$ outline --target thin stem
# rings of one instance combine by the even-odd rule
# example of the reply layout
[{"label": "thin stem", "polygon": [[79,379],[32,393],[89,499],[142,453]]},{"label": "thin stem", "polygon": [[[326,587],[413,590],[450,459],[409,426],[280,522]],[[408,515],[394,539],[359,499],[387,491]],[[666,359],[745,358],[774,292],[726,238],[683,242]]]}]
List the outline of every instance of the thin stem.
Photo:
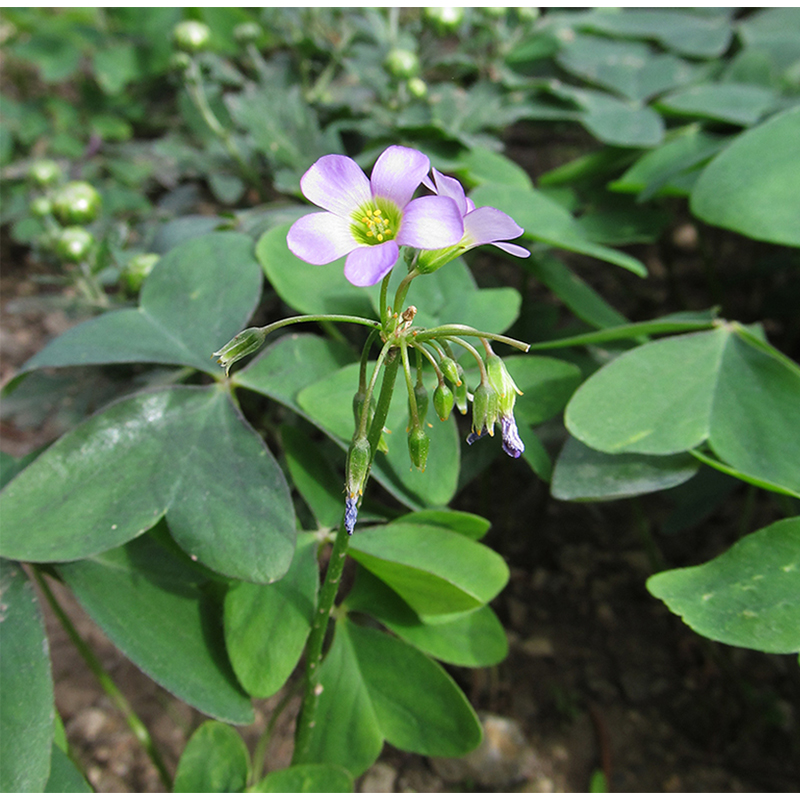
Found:
[{"label": "thin stem", "polygon": [[[325,635],[342,574],[350,539],[346,529],[343,515],[333,546],[324,582],[319,597],[306,650],[306,684],[302,706],[296,729],[293,764],[304,763],[307,757],[312,732],[315,725],[320,693],[324,690],[318,679]],[[382,387],[369,435],[369,440],[373,457],[388,414],[400,360],[395,358],[385,367]],[[385,346],[380,356],[389,351]],[[374,383],[374,374],[371,388]]]},{"label": "thin stem", "polygon": [[404,302],[412,280],[421,274],[414,266],[402,280],[399,285],[396,293],[393,308],[395,312],[399,312]]},{"label": "thin stem", "polygon": [[[391,348],[391,344],[385,343],[378,357],[368,386],[365,394],[364,403],[361,416],[357,430],[355,434],[355,438],[359,438],[367,434],[367,428],[369,417],[369,410],[374,390],[381,367],[386,359]],[[377,445],[377,441],[373,444],[370,440],[373,459]]]},{"label": "thin stem", "polygon": [[507,344],[524,352],[528,352],[531,346],[530,344],[505,336],[488,332],[482,332],[468,326],[456,324],[449,324],[428,329],[422,329],[415,331],[418,341],[425,342],[435,338],[458,336],[465,336],[478,337]]},{"label": "thin stem", "polygon": [[259,328],[266,336],[279,329],[290,325],[309,322],[334,322],[360,324],[379,330],[382,328],[379,322],[358,316],[326,314],[320,315],[303,315],[285,318],[281,320]]},{"label": "thin stem", "polygon": [[401,354],[409,400],[409,408],[411,420],[410,420],[412,428],[419,427],[419,418],[413,381],[411,373],[408,355],[408,346],[404,339],[401,343]]},{"label": "thin stem", "polygon": [[124,717],[127,724],[147,753],[157,770],[164,786],[170,791],[172,787],[172,780],[162,758],[153,741],[147,728],[133,710],[127,699],[118,688],[109,674],[103,667],[96,655],[82,638],[65,612],[37,567],[30,565],[33,577],[71,640],[91,671],[95,676],[105,692]]},{"label": "thin stem", "polygon": [[488,377],[484,362],[476,348],[461,338],[450,336],[449,340],[467,350],[475,359],[477,361],[480,372],[482,383],[487,383]]},{"label": "thin stem", "polygon": [[424,347],[419,344],[415,343],[415,350],[426,357],[432,365],[436,373],[438,379],[440,383],[442,382],[444,377],[439,365],[433,355]]},{"label": "thin stem", "polygon": [[392,272],[390,271],[384,278],[381,284],[379,306],[382,327],[386,326],[388,322],[390,311],[387,302],[388,288]]}]

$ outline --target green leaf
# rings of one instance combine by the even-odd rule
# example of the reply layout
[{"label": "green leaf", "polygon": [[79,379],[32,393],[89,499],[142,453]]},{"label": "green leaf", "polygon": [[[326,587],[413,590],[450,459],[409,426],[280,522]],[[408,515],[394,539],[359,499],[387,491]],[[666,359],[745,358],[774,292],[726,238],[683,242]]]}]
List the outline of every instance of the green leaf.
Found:
[{"label": "green leaf", "polygon": [[303,534],[299,540],[294,559],[287,573],[280,580],[265,586],[240,582],[229,589],[226,595],[224,609],[225,641],[234,670],[239,680],[248,693],[256,697],[267,697],[276,693],[288,679],[299,661],[313,620],[319,576],[319,570],[316,554],[317,542],[313,535]]},{"label": "green leaf", "polygon": [[487,533],[491,526],[489,520],[471,513],[447,509],[440,510],[436,509],[428,509],[409,513],[397,520],[406,523],[421,524],[445,528],[475,540],[480,540]]},{"label": "green leaf", "polygon": [[455,170],[459,177],[464,179],[468,185],[480,185],[486,183],[493,183],[514,186],[525,189],[532,189],[533,185],[530,178],[523,168],[505,156],[483,147],[474,147],[468,149],[458,158]]},{"label": "green leaf", "polygon": [[245,788],[249,766],[249,754],[241,737],[231,726],[215,721],[206,721],[194,732],[182,754],[178,764],[173,787],[175,793],[241,793]]},{"label": "green leaf", "polygon": [[[379,482],[411,508],[446,505],[456,493],[459,467],[459,444],[454,418],[444,423],[435,419],[428,431],[431,441],[426,472],[411,469],[405,434],[408,424],[408,402],[401,377],[394,394],[386,425],[391,434],[384,435],[389,448],[388,454],[378,453],[373,466],[372,474]],[[354,430],[352,399],[358,386],[359,365],[355,362],[303,390],[298,397],[299,404],[309,418],[330,435],[345,450]],[[429,393],[433,388],[434,375],[427,379]]]},{"label": "green leaf", "polygon": [[278,340],[264,351],[262,355],[231,377],[234,384],[263,394],[286,406],[301,415],[306,415],[297,402],[298,395],[302,390],[354,361],[356,357],[353,351],[344,344],[308,334],[289,334]]},{"label": "green leaf", "polygon": [[343,483],[341,475],[336,473],[328,462],[320,447],[298,428],[286,425],[281,427],[280,433],[287,465],[294,485],[308,505],[320,526],[331,528],[337,527],[343,515]]},{"label": "green leaf", "polygon": [[794,653],[800,651],[800,518],[796,517],[777,522],[745,537],[720,556],[702,565],[659,573],[648,580],[647,587],[651,594],[665,602],[672,612],[681,616],[686,624],[705,637],[731,645],[773,653]]},{"label": "green leaf", "polygon": [[628,453],[612,455],[593,450],[570,436],[556,461],[552,479],[551,490],[552,496],[559,500],[578,501],[610,500],[637,496],[674,487],[687,481],[697,473],[699,466],[691,455],[682,453],[668,456],[653,456]]},{"label": "green leaf", "polygon": [[137,52],[134,46],[128,42],[116,41],[108,49],[98,50],[92,55],[92,69],[100,86],[106,94],[111,95],[119,94],[125,87],[129,83],[140,76]]},{"label": "green leaf", "polygon": [[481,739],[481,729],[476,716],[460,689],[441,667],[414,648],[393,637],[343,620],[337,626],[333,644],[319,671],[319,679],[323,689],[320,696],[318,716],[311,737],[308,761],[338,764],[360,776],[378,756],[384,739],[396,747],[425,755],[451,757],[463,755],[476,747]]},{"label": "green leaf", "polygon": [[284,769],[271,772],[249,791],[255,792],[306,793],[338,793],[355,791],[353,779],[349,772],[343,768],[332,764],[301,764]]},{"label": "green leaf", "polygon": [[692,192],[691,211],[707,223],[732,230],[758,240],[800,247],[800,228],[797,211],[800,206],[800,185],[795,178],[794,167],[800,159],[800,108],[793,108],[740,135],[704,170]]},{"label": "green leaf", "polygon": [[59,573],[87,612],[117,647],[144,672],[167,690],[207,715],[236,724],[248,724],[254,719],[250,701],[237,682],[225,652],[222,629],[221,611],[210,594],[204,591],[205,574],[156,543],[150,536],[144,536],[124,546],[95,557],[59,566]]},{"label": "green leaf", "polygon": [[552,480],[553,465],[550,456],[543,444],[541,440],[531,428],[527,425],[521,425],[519,428],[520,437],[525,445],[525,449],[522,456],[525,461],[539,478],[548,483]]},{"label": "green leaf", "polygon": [[52,747],[50,774],[43,792],[50,793],[91,793],[93,790],[71,759],[58,747]]},{"label": "green leaf", "polygon": [[[48,642],[43,619],[33,587],[19,564],[0,559],[0,633],[2,637],[0,652],[0,722],[3,744],[0,754],[0,792],[42,792],[45,788],[49,776],[54,727],[54,700]],[[4,520],[6,531],[8,523]]]},{"label": "green leaf", "polygon": [[709,331],[664,339],[649,343],[627,352],[601,369],[580,387],[567,407],[564,421],[572,434],[592,448],[608,453],[631,453],[666,455],[692,450],[707,441],[716,454],[746,480],[769,482],[783,491],[800,497],[800,402],[800,368],[763,342],[753,343],[744,330],[733,324]]},{"label": "green leaf", "polygon": [[647,274],[646,269],[640,261],[628,255],[592,242],[586,238],[584,231],[567,210],[539,192],[494,184],[481,186],[474,190],[471,196],[477,207],[485,205],[497,208],[511,215],[525,230],[525,236],[562,249],[586,254],[615,264],[642,276]]},{"label": "green leaf", "polygon": [[624,325],[629,321],[614,308],[583,280],[572,272],[563,262],[551,254],[542,254],[524,261],[524,266],[542,283],[555,293],[578,318],[597,328],[603,328]]},{"label": "green leaf", "polygon": [[515,410],[515,416],[520,423],[535,426],[551,418],[562,410],[582,380],[580,369],[575,365],[565,361],[549,357],[520,355],[508,357],[504,361],[513,379],[522,393],[517,399]]},{"label": "green leaf", "polygon": [[778,100],[777,94],[770,89],[750,84],[720,83],[707,83],[679,90],[660,98],[656,105],[661,109],[674,114],[717,120],[745,126],[752,125],[757,122],[768,112],[774,109]]},{"label": "green leaf", "polygon": [[435,659],[459,666],[470,667],[490,666],[501,662],[508,653],[507,637],[501,624],[489,607],[483,606],[471,611],[451,617],[428,617],[423,621],[400,596],[367,570],[360,569],[355,584],[346,601],[347,610],[360,611],[375,618],[398,636]]},{"label": "green leaf", "polygon": [[258,435],[248,426],[222,389],[181,387],[142,394],[119,401],[70,431],[19,475],[0,493],[7,532],[1,545],[5,555],[31,561],[66,561],[88,557],[126,542],[153,526],[164,514],[176,539],[187,552],[219,573],[265,584],[283,575],[291,560],[295,534],[294,513],[284,475]]},{"label": "green leaf", "polygon": [[498,594],[509,580],[508,568],[502,558],[490,549],[459,534],[441,528],[400,522],[360,531],[351,544],[352,557],[391,587],[420,615],[437,615],[468,611],[486,604]]},{"label": "green leaf", "polygon": [[253,256],[251,238],[239,233],[221,232],[206,235],[184,242],[173,249],[158,262],[144,283],[138,308],[108,312],[68,330],[23,365],[23,370],[92,364],[141,362],[188,365],[216,376],[221,375],[221,369],[210,356],[246,325],[258,302],[261,282],[260,270]]}]

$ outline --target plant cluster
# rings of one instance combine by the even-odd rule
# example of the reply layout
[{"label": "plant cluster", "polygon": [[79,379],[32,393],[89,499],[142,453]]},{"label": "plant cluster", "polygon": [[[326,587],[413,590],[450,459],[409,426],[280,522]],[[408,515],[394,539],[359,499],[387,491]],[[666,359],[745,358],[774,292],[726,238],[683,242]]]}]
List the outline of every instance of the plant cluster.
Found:
[{"label": "plant cluster", "polygon": [[[557,501],[597,502],[671,491],[686,526],[699,523],[743,486],[769,523],[753,532],[746,517],[735,545],[705,563],[655,571],[646,588],[703,637],[769,653],[800,652],[800,366],[789,357],[800,336],[796,274],[800,241],[800,13],[795,9],[531,11],[527,9],[151,9],[7,10],[0,27],[6,52],[0,129],[1,215],[14,256],[24,253],[63,290],[58,302],[83,319],[28,360],[4,390],[5,414],[56,408],[66,430],[54,443],[20,460],[2,453],[0,788],[6,791],[85,790],[88,785],[71,760],[55,706],[46,638],[33,587],[37,585],[154,761],[166,788],[182,791],[348,791],[385,744],[424,755],[462,756],[481,741],[479,718],[445,665],[484,667],[502,662],[509,645],[490,603],[509,581],[509,566],[483,539],[491,524],[481,516],[448,506],[505,451],[516,482],[543,481]],[[62,582],[121,651],[163,687],[212,719],[197,728],[172,775],[147,731],[61,609],[50,587]],[[630,320],[577,272],[576,257],[613,284],[648,278],[639,246],[661,247],[687,219],[700,242],[716,306],[704,311],[681,303],[655,319]],[[783,302],[732,321],[721,285],[732,271],[709,225],[748,245],[750,270],[785,279]],[[292,767],[262,774],[272,720],[252,754],[234,727],[253,721],[253,700],[302,696]],[[557,166],[529,172],[504,153],[538,153],[538,140]],[[498,430],[500,442],[461,449]],[[537,301],[531,284],[549,291],[550,303]]]}]

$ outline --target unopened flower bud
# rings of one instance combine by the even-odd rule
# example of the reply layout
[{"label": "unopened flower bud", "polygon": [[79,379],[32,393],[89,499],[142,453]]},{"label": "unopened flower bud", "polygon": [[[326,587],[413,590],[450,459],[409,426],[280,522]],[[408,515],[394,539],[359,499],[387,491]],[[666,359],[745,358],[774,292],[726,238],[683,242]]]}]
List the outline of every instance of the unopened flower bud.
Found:
[{"label": "unopened flower bud", "polygon": [[414,395],[416,403],[418,418],[420,423],[424,422],[426,417],[429,399],[427,391],[422,383],[417,383],[414,388]]},{"label": "unopened flower bud", "polygon": [[46,186],[57,182],[62,177],[62,171],[59,165],[55,161],[48,159],[40,159],[32,163],[28,171],[28,177],[35,183],[40,186]]},{"label": "unopened flower bud", "polygon": [[452,384],[456,386],[460,385],[462,381],[460,375],[459,366],[451,357],[444,357],[439,361],[439,366],[445,378]]},{"label": "unopened flower bud", "polygon": [[400,79],[406,79],[415,76],[419,71],[419,60],[416,54],[410,50],[398,48],[394,48],[388,54],[384,62],[384,65],[389,73],[395,78]]},{"label": "unopened flower bud", "polygon": [[77,226],[73,226],[62,229],[55,243],[55,254],[64,261],[79,262],[87,258],[95,242],[94,238],[90,232],[84,228]]},{"label": "unopened flower bud", "polygon": [[515,383],[502,359],[492,352],[486,359],[485,363],[489,382],[498,394],[498,409],[500,414],[507,413],[512,415],[517,395],[523,395]]},{"label": "unopened flower bud", "polygon": [[460,382],[452,387],[456,406],[461,414],[466,415],[468,408],[468,397],[466,380],[464,374],[463,369],[460,364],[456,364]]},{"label": "unopened flower bud", "polygon": [[29,206],[29,211],[32,216],[39,218],[46,217],[52,213],[52,204],[49,198],[41,196],[33,199]]},{"label": "unopened flower bud", "polygon": [[185,20],[175,26],[173,30],[173,39],[177,47],[182,50],[189,53],[196,53],[206,49],[210,41],[211,35],[211,30],[207,25],[201,22],[193,20]]},{"label": "unopened flower bud", "polygon": [[487,382],[481,382],[473,396],[473,409],[472,432],[467,441],[470,445],[477,439],[486,434],[493,435],[494,427],[498,414],[498,394]]},{"label": "unopened flower bud", "polygon": [[92,185],[84,181],[72,181],[59,189],[53,200],[53,210],[61,225],[80,225],[90,223],[96,219],[100,210],[101,202],[101,197]]},{"label": "unopened flower bud", "polygon": [[233,31],[234,39],[240,44],[245,45],[253,43],[262,37],[264,32],[262,28],[258,23],[252,22],[245,22],[236,26]]},{"label": "unopened flower bud", "polygon": [[345,525],[348,534],[352,535],[357,519],[358,502],[363,493],[368,477],[372,459],[371,449],[367,437],[363,435],[355,438],[351,444],[347,457],[345,489],[346,500]]},{"label": "unopened flower bud", "polygon": [[424,18],[441,34],[448,33],[456,30],[464,20],[464,9],[461,7],[455,7],[445,6],[443,7],[426,7],[424,10]]},{"label": "unopened flower bud", "polygon": [[159,254],[153,253],[142,253],[133,257],[128,263],[123,274],[124,281],[128,289],[133,292],[138,292],[144,281],[160,258]]},{"label": "unopened flower bud", "polygon": [[428,87],[424,80],[418,77],[413,77],[408,80],[407,85],[409,93],[416,99],[422,99],[428,94]]},{"label": "unopened flower bud", "polygon": [[238,334],[218,351],[214,352],[212,356],[217,357],[218,362],[225,370],[227,376],[232,365],[246,356],[259,350],[267,337],[261,328],[254,327],[244,330]]},{"label": "unopened flower bud", "polygon": [[169,62],[169,68],[175,72],[183,72],[188,69],[191,63],[191,59],[189,55],[181,50],[173,53],[170,57]]},{"label": "unopened flower bud", "polygon": [[451,413],[454,403],[454,393],[446,383],[440,382],[434,391],[433,398],[434,410],[441,421],[446,421]]},{"label": "unopened flower bud", "polygon": [[413,465],[421,471],[425,471],[430,444],[430,439],[422,425],[412,425],[408,434],[408,445],[410,457]]}]

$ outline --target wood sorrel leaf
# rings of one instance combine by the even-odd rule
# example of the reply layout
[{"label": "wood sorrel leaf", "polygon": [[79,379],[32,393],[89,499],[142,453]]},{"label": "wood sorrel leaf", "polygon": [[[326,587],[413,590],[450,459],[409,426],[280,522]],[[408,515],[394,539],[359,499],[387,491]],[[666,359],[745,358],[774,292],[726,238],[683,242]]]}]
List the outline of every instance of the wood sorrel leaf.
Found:
[{"label": "wood sorrel leaf", "polygon": [[50,769],[50,773],[44,791],[46,793],[92,793],[92,788],[67,754],[55,745],[52,749]]},{"label": "wood sorrel leaf", "polygon": [[167,690],[207,715],[236,724],[247,724],[254,719],[250,701],[237,682],[227,657],[223,639],[221,611],[211,594],[203,590],[207,575],[171,553],[147,535],[124,546],[91,558],[59,566],[59,573],[87,612],[119,649],[144,672]]},{"label": "wood sorrel leaf", "polygon": [[0,651],[0,724],[3,742],[0,751],[0,792],[40,792],[44,790],[49,775],[54,727],[54,699],[47,637],[43,617],[32,586],[21,566],[17,563],[0,559],[0,633],[2,640]]},{"label": "wood sorrel leaf", "polygon": [[310,740],[309,761],[339,764],[358,776],[378,757],[384,739],[396,747],[425,755],[448,756],[464,755],[478,745],[482,736],[479,722],[463,693],[443,669],[415,648],[389,635],[356,625],[345,618],[337,624],[334,642],[319,671],[322,692],[319,699],[318,716]]},{"label": "wood sorrel leaf", "polygon": [[129,541],[154,525],[166,513],[173,535],[188,553],[219,573],[263,584],[280,577],[290,565],[296,526],[289,491],[281,470],[256,433],[243,420],[224,391],[218,388],[174,388],[145,393],[119,401],[70,431],[14,479],[1,493],[4,521],[8,530],[2,541],[3,555],[30,561],[68,561],[94,555]]},{"label": "wood sorrel leaf", "polygon": [[800,403],[800,368],[780,353],[735,324],[708,331],[654,341],[627,352],[598,371],[578,389],[566,409],[565,422],[571,433],[590,447],[608,453],[636,453],[652,455],[669,455],[690,450],[706,443],[745,480],[752,479],[777,491],[800,496]]},{"label": "wood sorrel leaf", "polygon": [[245,326],[259,300],[261,281],[260,269],[254,257],[252,240],[243,234],[230,232],[215,232],[183,242],[164,255],[144,282],[139,308],[111,311],[72,328],[50,343],[24,365],[22,371],[39,368],[112,363],[153,363],[187,365],[217,376],[222,370],[211,358],[211,354]]},{"label": "wood sorrel leaf", "polygon": [[430,615],[447,614],[474,609],[487,603],[499,593],[508,581],[508,568],[502,558],[490,549],[461,535],[441,528],[400,522],[360,531],[351,544],[352,557],[391,587],[419,614]]},{"label": "wood sorrel leaf", "polygon": [[266,586],[240,582],[231,587],[226,594],[224,608],[225,641],[235,673],[244,688],[254,697],[268,697],[277,692],[290,676],[299,661],[313,620],[319,577],[319,569],[316,555],[317,541],[312,534],[300,534],[290,570],[279,580]]},{"label": "wood sorrel leaf", "polygon": [[173,789],[177,793],[239,793],[243,791],[247,780],[249,765],[249,754],[241,737],[231,726],[215,721],[206,721],[194,732],[182,754],[176,772]]},{"label": "wood sorrel leaf", "polygon": [[250,790],[254,792],[289,793],[333,793],[354,792],[355,788],[352,777],[346,769],[332,764],[299,764],[285,769],[272,771]]},{"label": "wood sorrel leaf", "polygon": [[794,653],[800,651],[800,516],[777,522],[745,537],[720,556],[702,565],[659,573],[648,580],[647,587],[651,594],[665,602],[672,612],[680,615],[687,624],[703,636],[731,645],[774,653]]}]

